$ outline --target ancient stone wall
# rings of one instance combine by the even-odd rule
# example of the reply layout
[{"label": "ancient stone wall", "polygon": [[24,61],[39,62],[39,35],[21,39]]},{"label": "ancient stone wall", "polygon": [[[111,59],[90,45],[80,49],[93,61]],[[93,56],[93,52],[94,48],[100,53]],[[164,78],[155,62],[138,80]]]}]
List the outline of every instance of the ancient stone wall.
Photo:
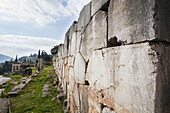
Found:
[{"label": "ancient stone wall", "polygon": [[74,22],[67,32],[65,36],[64,44],[60,45],[53,65],[58,76],[61,84],[67,96],[68,104],[68,110],[72,113],[148,113],[170,113],[170,6],[170,0],[93,0],[84,7],[80,13],[78,22]]}]

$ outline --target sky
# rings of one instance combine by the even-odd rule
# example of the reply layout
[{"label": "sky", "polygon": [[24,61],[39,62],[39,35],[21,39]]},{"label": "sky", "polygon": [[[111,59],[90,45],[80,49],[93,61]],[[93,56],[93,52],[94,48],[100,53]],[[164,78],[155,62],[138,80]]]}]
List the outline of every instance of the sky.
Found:
[{"label": "sky", "polygon": [[73,22],[78,20],[79,14],[84,5],[85,5],[91,1],[89,0],[0,0],[0,54],[3,54],[9,56],[13,58],[17,55],[20,57],[23,56],[28,56],[31,54],[38,53],[38,49],[44,50],[50,53],[50,49],[54,46],[64,42],[64,37],[66,32],[72,24]]}]

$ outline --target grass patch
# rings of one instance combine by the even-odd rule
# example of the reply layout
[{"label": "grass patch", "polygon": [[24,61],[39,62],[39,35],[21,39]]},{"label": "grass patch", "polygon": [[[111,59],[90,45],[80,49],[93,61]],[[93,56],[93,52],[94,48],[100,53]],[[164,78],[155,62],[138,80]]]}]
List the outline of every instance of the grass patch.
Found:
[{"label": "grass patch", "polygon": [[24,76],[20,75],[12,75],[8,77],[11,77],[9,78],[16,79],[20,79]]},{"label": "grass patch", "polygon": [[[49,67],[43,69],[37,76],[32,78],[31,82],[21,91],[20,95],[11,98],[11,109],[12,113],[42,113],[46,112],[55,113],[64,113],[63,108],[63,103],[59,104],[57,100],[53,101],[51,101],[51,99],[57,96],[56,89],[52,82],[54,78],[52,77],[53,73],[53,72],[50,73],[51,77],[49,78],[47,78],[48,71],[49,69],[52,70],[52,68],[51,66],[47,66]],[[41,97],[42,93],[43,87],[47,80],[48,80],[50,85],[51,90],[51,96],[50,96],[43,98]]]},{"label": "grass patch", "polygon": [[35,68],[37,67],[31,67],[32,71],[32,75],[37,71],[39,71]]}]

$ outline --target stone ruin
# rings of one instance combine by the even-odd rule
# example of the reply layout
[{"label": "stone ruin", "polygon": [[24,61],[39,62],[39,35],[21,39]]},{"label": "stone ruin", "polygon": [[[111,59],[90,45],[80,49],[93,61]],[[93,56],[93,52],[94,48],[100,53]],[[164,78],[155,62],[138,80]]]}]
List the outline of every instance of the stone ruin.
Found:
[{"label": "stone ruin", "polygon": [[34,65],[27,63],[21,63],[17,62],[17,63],[12,64],[12,74],[15,75],[20,75],[25,76],[33,74],[32,73],[32,68],[30,68]]},{"label": "stone ruin", "polygon": [[65,39],[64,44],[59,45],[58,52],[55,56],[56,61],[53,63],[55,71],[64,90],[67,95],[67,111],[74,113],[150,113],[170,113],[170,0],[93,0],[83,8],[79,17],[78,22],[74,22],[65,35]]}]

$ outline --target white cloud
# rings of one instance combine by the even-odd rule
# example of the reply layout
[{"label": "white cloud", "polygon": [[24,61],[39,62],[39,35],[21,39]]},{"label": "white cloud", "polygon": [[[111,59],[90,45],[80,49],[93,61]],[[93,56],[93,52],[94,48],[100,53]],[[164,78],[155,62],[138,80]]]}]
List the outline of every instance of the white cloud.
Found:
[{"label": "white cloud", "polygon": [[20,56],[32,54],[30,53],[37,53],[37,52],[39,49],[47,51],[49,54],[52,47],[61,43],[63,43],[63,41],[53,39],[42,37],[35,37],[25,36],[9,35],[0,35],[0,53],[3,54],[8,55],[12,57],[15,57],[16,54]]},{"label": "white cloud", "polygon": [[[0,20],[7,21],[14,21],[35,23],[41,26],[43,26],[47,24],[54,23],[57,21],[64,19],[70,16],[74,16],[74,17],[78,18],[79,13],[83,6],[89,2],[91,0],[0,0]],[[64,2],[66,2],[66,5],[63,5]]]}]

